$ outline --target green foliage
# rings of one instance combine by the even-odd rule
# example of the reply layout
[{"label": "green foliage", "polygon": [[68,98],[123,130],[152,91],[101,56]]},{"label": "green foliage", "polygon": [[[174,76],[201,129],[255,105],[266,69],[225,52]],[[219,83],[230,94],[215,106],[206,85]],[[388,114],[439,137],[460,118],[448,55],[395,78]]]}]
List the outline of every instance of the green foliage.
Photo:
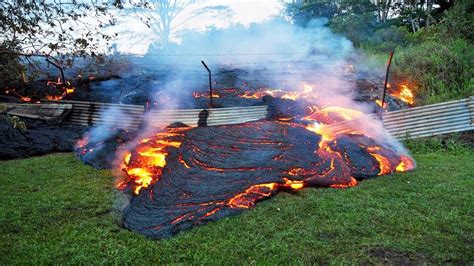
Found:
[{"label": "green foliage", "polygon": [[460,141],[460,134],[450,134],[452,135],[441,137],[442,136],[424,138],[418,139],[408,139],[403,141],[405,145],[412,153],[417,154],[437,153],[442,154],[468,155],[472,152],[472,148],[467,146]]},{"label": "green foliage", "polygon": [[[52,58],[56,56],[65,54],[79,56],[90,54],[94,55],[98,47],[104,43],[108,43],[112,39],[111,35],[104,34],[102,28],[106,25],[114,23],[114,18],[108,10],[110,4],[106,3],[75,1],[70,2],[58,1],[20,1],[6,0],[0,2],[0,31],[2,35],[0,46],[0,86],[3,87],[20,82],[27,82],[28,74],[33,73],[32,78],[39,71],[38,62],[32,58]],[[29,71],[25,71],[27,66]]]},{"label": "green foliage", "polygon": [[7,81],[18,80],[20,79],[21,73],[25,73],[25,67],[21,64],[20,59],[15,53],[18,53],[20,49],[18,43],[12,43],[7,40],[3,40],[0,44],[0,52],[8,49],[14,53],[0,53],[0,84],[7,84]]},{"label": "green foliage", "polygon": [[[345,1],[338,1],[335,9],[329,16],[329,25],[333,31],[345,36],[353,42],[355,46],[361,48],[367,52],[368,63],[360,71],[370,73],[370,69],[384,69],[388,51],[395,51],[392,73],[395,81],[409,82],[417,97],[417,104],[427,104],[468,97],[474,94],[474,48],[473,44],[474,36],[474,2],[465,0],[456,1],[408,2],[395,3],[381,1],[374,5],[366,1]],[[320,11],[314,10],[336,2],[332,1],[307,0],[300,4],[295,2],[286,6],[290,16],[298,20],[308,21],[312,18],[317,17]]]},{"label": "green foliage", "polygon": [[453,8],[446,12],[439,23],[429,28],[426,28],[414,34],[414,40],[411,45],[406,48],[398,49],[395,59],[394,70],[397,75],[404,76],[413,81],[419,84],[419,91],[417,92],[422,100],[420,103],[434,103],[448,100],[464,98],[473,95],[474,91],[474,70],[473,66],[474,58],[474,50],[472,29],[474,26],[473,14],[469,11],[473,9],[473,4],[468,2],[460,1]]},{"label": "green foliage", "polygon": [[367,42],[361,46],[372,47],[377,51],[384,52],[394,51],[398,47],[405,47],[409,43],[410,39],[410,34],[406,27],[398,27],[394,25],[389,25],[391,26],[381,28],[375,31],[372,37],[368,38]]},{"label": "green foliage", "polygon": [[335,17],[331,20],[330,24],[330,28],[335,32],[343,35],[353,42],[355,46],[359,46],[369,38],[372,34],[375,28],[375,16],[371,13],[366,13],[358,14],[350,13],[344,15]]},{"label": "green foliage", "polygon": [[388,51],[395,51],[392,74],[396,81],[410,82],[415,89],[417,97],[417,104],[427,104],[469,97],[474,94],[474,69],[472,65],[474,61],[473,31],[474,25],[473,9],[474,4],[467,1],[460,1],[438,18],[439,22],[412,33],[410,27],[404,26],[406,18],[402,16],[384,24],[376,24],[370,14],[364,13],[349,13],[332,19],[330,23],[331,28],[336,32],[344,35],[368,53],[368,59],[378,59],[378,65],[368,62],[366,63],[376,69],[383,69],[386,61]]},{"label": "green foliage", "polygon": [[21,121],[19,117],[15,116],[7,115],[6,120],[12,127],[20,130],[24,132],[25,130],[26,132],[27,128],[25,122]]},{"label": "green foliage", "polygon": [[421,33],[419,37],[424,40],[428,39],[435,40],[454,39],[464,39],[472,44],[474,40],[474,2],[472,1],[460,0],[452,8],[445,12],[438,23],[429,28],[427,28]]},{"label": "green foliage", "polygon": [[418,97],[423,100],[420,103],[432,103],[454,99],[458,99],[468,97],[474,92],[474,71],[472,67],[472,62],[474,62],[474,46],[465,40],[460,38],[455,39],[444,39],[443,41],[433,40],[423,42],[401,49],[397,49],[394,61],[394,72],[399,76],[404,76],[413,81],[419,84]]},{"label": "green foliage", "polygon": [[191,229],[167,240],[150,240],[120,227],[112,214],[113,205],[117,200],[113,192],[113,178],[109,171],[99,171],[85,165],[72,154],[57,154],[21,160],[0,162],[0,181],[3,185],[0,194],[0,264],[150,264],[166,264],[177,262],[188,264],[291,264],[422,264],[468,264],[474,260],[472,249],[472,203],[474,199],[472,176],[474,170],[473,153],[461,155],[442,152],[431,152],[427,154],[415,154],[417,168],[414,172],[376,178],[362,182],[356,187],[348,189],[304,189],[296,193],[280,193],[274,197],[241,214]]}]

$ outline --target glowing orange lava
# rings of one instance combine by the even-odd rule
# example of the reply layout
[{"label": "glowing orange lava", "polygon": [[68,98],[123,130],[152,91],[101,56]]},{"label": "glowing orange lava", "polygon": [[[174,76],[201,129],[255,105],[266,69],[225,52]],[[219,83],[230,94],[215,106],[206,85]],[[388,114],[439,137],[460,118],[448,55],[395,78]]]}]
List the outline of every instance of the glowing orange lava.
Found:
[{"label": "glowing orange lava", "polygon": [[383,175],[390,174],[392,171],[392,167],[388,159],[384,156],[378,153],[377,152],[382,148],[378,146],[374,146],[376,147],[368,147],[367,149],[370,154],[378,161],[379,165],[379,171],[378,176]]},{"label": "glowing orange lava", "polygon": [[[193,97],[196,98],[209,98],[209,93],[205,92],[193,92]],[[213,99],[214,98],[220,98],[220,95],[214,92],[212,94]]]},{"label": "glowing orange lava", "polygon": [[161,176],[162,170],[166,165],[166,157],[170,148],[179,148],[182,142],[170,139],[171,138],[181,135],[171,129],[166,132],[161,132],[156,134],[152,137],[140,140],[138,144],[134,149],[133,153],[128,151],[122,153],[121,168],[126,175],[126,180],[120,180],[115,187],[122,189],[128,184],[132,185],[135,194],[139,194],[140,190],[147,187],[158,180]]},{"label": "glowing orange lava", "polygon": [[242,98],[255,99],[259,99],[266,95],[278,98],[290,100],[294,101],[300,98],[305,99],[313,99],[317,97],[313,90],[314,85],[304,82],[302,82],[298,90],[290,91],[286,91],[279,89],[272,89],[262,88],[258,90],[253,92],[249,91],[246,91],[238,96]]},{"label": "glowing orange lava", "polygon": [[413,170],[415,168],[415,164],[412,159],[407,156],[403,155],[401,157],[401,161],[397,167],[396,166],[396,171],[399,172],[404,172]]},{"label": "glowing orange lava", "polygon": [[278,187],[278,183],[270,183],[264,184],[254,185],[245,190],[245,192],[238,194],[232,198],[227,202],[227,205],[232,208],[249,208],[255,206],[255,200],[258,199],[268,197],[272,195],[272,193],[276,191]]},{"label": "glowing orange lava", "polygon": [[[342,107],[336,106],[330,106],[318,110],[314,110],[311,114],[307,116],[302,118],[302,120],[314,121],[318,121],[320,123],[327,124],[331,124],[351,120],[355,118],[359,117],[363,115],[363,113],[359,111]],[[309,109],[312,110],[314,109]]]}]

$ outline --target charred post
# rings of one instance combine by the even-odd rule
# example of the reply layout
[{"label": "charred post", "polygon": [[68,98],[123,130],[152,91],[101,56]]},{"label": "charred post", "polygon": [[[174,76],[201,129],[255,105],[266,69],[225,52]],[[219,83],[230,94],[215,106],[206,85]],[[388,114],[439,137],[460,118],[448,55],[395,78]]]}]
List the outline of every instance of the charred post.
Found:
[{"label": "charred post", "polygon": [[202,59],[201,62],[206,69],[207,69],[209,77],[209,89],[210,103],[209,107],[212,108],[213,106],[213,93],[212,86],[211,71]]},{"label": "charred post", "polygon": [[387,65],[386,74],[384,84],[384,88],[382,100],[382,105],[381,103],[382,108],[384,107],[386,95],[387,86],[388,82],[389,72],[393,56],[394,52],[392,50],[389,55],[389,57]]}]

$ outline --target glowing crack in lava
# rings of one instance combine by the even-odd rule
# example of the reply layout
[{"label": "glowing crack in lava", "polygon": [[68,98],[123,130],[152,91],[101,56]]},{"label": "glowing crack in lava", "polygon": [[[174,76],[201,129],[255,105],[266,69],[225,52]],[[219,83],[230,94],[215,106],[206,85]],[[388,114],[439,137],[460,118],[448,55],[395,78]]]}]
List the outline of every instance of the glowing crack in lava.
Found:
[{"label": "glowing crack in lava", "polygon": [[316,85],[307,83],[303,81],[300,85],[300,89],[295,91],[286,91],[279,89],[274,89],[262,88],[256,91],[245,91],[237,96],[240,97],[250,99],[260,99],[264,96],[268,95],[274,97],[290,100],[296,101],[298,99],[317,99],[317,90],[313,89],[317,86]]},{"label": "glowing crack in lava", "polygon": [[[194,98],[209,98],[210,94],[206,92],[200,93],[202,92],[193,92],[193,94],[192,94]],[[212,95],[213,98],[220,98],[220,95],[217,93],[213,92]]]},{"label": "glowing crack in lava", "polygon": [[[272,196],[281,190],[299,190],[305,187],[321,187],[344,188],[357,185],[358,180],[399,171],[408,171],[414,169],[414,163],[411,158],[356,131],[342,134],[333,134],[313,125],[307,126],[289,122],[265,121],[237,125],[175,129],[169,129],[142,140],[133,148],[126,152],[121,153],[119,168],[121,175],[116,187],[133,195],[128,206],[123,210],[123,224],[127,228],[153,238],[165,238],[196,225],[237,213],[253,206],[259,201]],[[360,114],[356,111],[328,108],[314,113],[307,119],[318,117],[319,121],[338,121],[350,119]]]}]

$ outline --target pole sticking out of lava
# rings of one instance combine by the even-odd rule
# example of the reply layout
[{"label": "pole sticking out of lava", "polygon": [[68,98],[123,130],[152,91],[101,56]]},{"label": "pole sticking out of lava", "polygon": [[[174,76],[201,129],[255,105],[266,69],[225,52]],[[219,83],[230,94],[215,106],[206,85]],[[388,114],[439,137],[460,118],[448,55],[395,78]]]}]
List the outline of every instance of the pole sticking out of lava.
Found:
[{"label": "pole sticking out of lava", "polygon": [[209,87],[210,93],[209,91],[210,99],[210,103],[209,107],[212,108],[213,106],[213,99],[212,84],[211,75],[211,71],[202,59],[201,62],[206,69],[207,69],[209,76]]},{"label": "pole sticking out of lava", "polygon": [[387,65],[385,80],[384,84],[384,88],[382,100],[382,105],[381,103],[382,108],[384,107],[386,94],[387,86],[388,82],[389,72],[393,56],[394,52],[392,50],[389,55],[389,57]]}]

